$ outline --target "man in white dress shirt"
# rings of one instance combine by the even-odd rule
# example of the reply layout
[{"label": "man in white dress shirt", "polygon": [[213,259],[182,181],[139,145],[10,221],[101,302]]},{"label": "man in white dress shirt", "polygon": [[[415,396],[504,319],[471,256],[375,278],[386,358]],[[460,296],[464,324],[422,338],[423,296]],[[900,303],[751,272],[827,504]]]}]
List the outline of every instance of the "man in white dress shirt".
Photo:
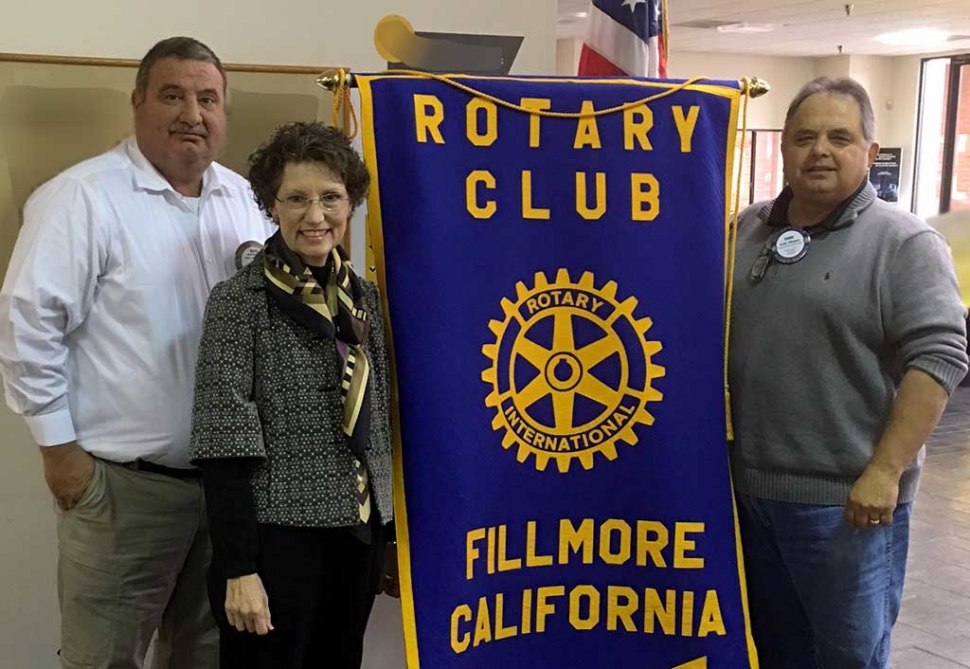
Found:
[{"label": "man in white dress shirt", "polygon": [[154,665],[171,669],[214,669],[218,664],[218,638],[206,597],[205,574],[210,549],[201,480],[188,459],[193,381],[204,308],[212,286],[235,273],[237,249],[250,242],[262,243],[273,231],[255,205],[247,181],[214,161],[226,139],[225,75],[221,62],[207,46],[191,38],[175,37],[158,42],[141,61],[132,95],[135,135],[109,152],[71,167],[38,189],[25,206],[24,221],[0,295],[0,364],[7,404],[25,418],[42,456],[45,479],[58,505],[58,591],[62,613],[60,658],[63,669],[140,669],[153,633],[158,632]]}]

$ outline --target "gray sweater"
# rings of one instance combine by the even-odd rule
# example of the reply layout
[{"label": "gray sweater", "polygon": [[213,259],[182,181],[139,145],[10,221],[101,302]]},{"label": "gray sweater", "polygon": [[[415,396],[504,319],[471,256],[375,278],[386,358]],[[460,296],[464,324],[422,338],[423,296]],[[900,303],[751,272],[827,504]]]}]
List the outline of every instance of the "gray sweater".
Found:
[{"label": "gray sweater", "polygon": [[[853,484],[867,466],[889,417],[899,379],[908,368],[922,369],[951,393],[967,371],[965,315],[948,249],[942,237],[917,218],[878,199],[869,184],[848,205],[827,237],[812,240],[805,258],[788,266],[773,261],[759,284],[750,277],[753,263],[769,238],[780,229],[767,222],[774,201],[753,205],[742,213],[738,233],[730,351],[730,380],[735,437],[731,450],[735,485],[740,492],[757,497],[790,502],[843,506]],[[916,494],[923,457],[922,450],[901,478],[899,503],[911,501]]]}]

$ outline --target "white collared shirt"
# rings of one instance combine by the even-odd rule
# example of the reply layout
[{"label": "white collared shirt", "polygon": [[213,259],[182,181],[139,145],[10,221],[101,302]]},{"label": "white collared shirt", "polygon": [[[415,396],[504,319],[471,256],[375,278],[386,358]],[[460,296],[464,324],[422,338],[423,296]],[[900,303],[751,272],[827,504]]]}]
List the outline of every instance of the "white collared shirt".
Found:
[{"label": "white collared shirt", "polygon": [[110,151],[70,168],[39,188],[25,205],[24,220],[0,294],[0,367],[8,406],[25,417],[36,443],[46,447],[73,441],[95,456],[120,462],[141,458],[172,467],[187,467],[195,367],[205,305],[211,288],[234,273],[236,249],[246,241],[264,242],[275,228],[257,208],[247,181],[215,162],[204,173],[202,193],[197,202],[179,195],[141,153],[133,137]]}]

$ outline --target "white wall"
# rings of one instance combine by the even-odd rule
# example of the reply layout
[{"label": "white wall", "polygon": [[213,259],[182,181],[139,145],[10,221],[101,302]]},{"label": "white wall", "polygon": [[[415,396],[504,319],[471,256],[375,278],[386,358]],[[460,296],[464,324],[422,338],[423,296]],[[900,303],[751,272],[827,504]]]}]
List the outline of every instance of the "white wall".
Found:
[{"label": "white wall", "polygon": [[[358,71],[382,70],[386,65],[373,48],[373,27],[386,14],[401,14],[418,30],[525,36],[512,73],[549,74],[556,72],[555,0],[491,0],[487,3],[433,2],[426,0],[370,0],[353,3],[312,0],[292,0],[276,7],[261,0],[216,0],[206,3],[173,0],[167,3],[150,3],[144,0],[89,0],[71,3],[44,0],[18,4],[16,12],[6,12],[0,24],[0,52],[107,57],[140,58],[155,41],[174,34],[189,34],[207,43],[227,62],[349,67]],[[4,462],[0,469],[0,669],[55,669],[59,629],[55,576],[56,555],[53,506],[43,482],[40,457],[24,426],[0,400],[0,448]],[[377,604],[368,633],[365,668],[404,667],[400,611],[397,603],[382,597]]]}]

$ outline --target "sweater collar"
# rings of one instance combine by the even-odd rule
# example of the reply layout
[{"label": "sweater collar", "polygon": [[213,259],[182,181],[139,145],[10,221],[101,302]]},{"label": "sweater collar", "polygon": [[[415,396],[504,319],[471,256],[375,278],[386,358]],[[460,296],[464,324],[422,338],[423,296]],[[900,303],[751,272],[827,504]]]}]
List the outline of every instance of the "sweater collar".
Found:
[{"label": "sweater collar", "polygon": [[[875,189],[867,179],[852,195],[835,207],[825,219],[812,226],[808,226],[807,231],[830,230],[848,227],[865,210],[877,199]],[[775,228],[789,227],[788,216],[788,208],[793,196],[790,186],[786,185],[778,197],[766,203],[758,212],[758,217],[769,226]]]}]

